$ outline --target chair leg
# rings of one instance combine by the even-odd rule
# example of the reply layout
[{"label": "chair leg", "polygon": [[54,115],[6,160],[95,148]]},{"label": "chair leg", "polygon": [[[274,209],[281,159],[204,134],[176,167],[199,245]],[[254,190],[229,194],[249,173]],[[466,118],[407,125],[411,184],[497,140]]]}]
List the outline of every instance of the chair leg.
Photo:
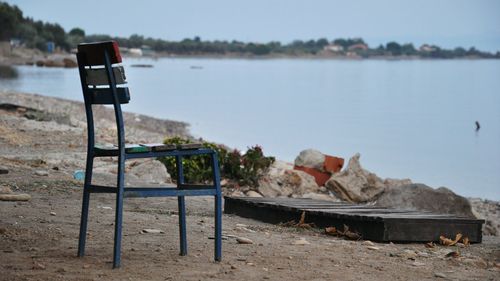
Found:
[{"label": "chair leg", "polygon": [[[184,196],[178,196],[178,203],[179,225],[180,247],[180,255],[182,256],[187,255],[187,246],[186,223],[185,199]],[[178,189],[184,182],[183,168],[182,161],[182,156],[176,156],[176,163],[177,177]]]},{"label": "chair leg", "polygon": [[178,196],[179,221],[179,226],[180,246],[180,255],[183,256],[187,255],[187,245],[186,224],[186,217],[185,204],[185,200],[184,196]]},{"label": "chair leg", "polygon": [[85,173],[84,187],[82,203],[81,217],[79,237],[78,250],[78,257],[83,257],[85,254],[85,249],[88,219],[89,204],[90,198],[90,193],[88,190],[88,186],[90,186],[92,181],[93,161],[92,157],[87,156],[86,170]]},{"label": "chair leg", "polygon": [[115,225],[114,247],[113,256],[113,268],[119,268],[121,261],[121,250],[122,228],[123,204],[124,182],[124,162],[123,158],[119,159],[118,176],[117,193],[116,202]]},{"label": "chair leg", "polygon": [[215,221],[215,232],[214,236],[215,244],[214,257],[215,261],[221,261],[222,257],[222,199],[220,181],[220,174],[217,154],[211,154],[212,165],[212,169],[214,184],[214,188],[215,186],[217,192],[215,196],[215,215],[214,213]]},{"label": "chair leg", "polygon": [[215,196],[215,250],[214,257],[215,261],[221,261],[222,257],[222,196],[219,194]]},{"label": "chair leg", "polygon": [[90,192],[87,191],[87,188],[84,188],[81,215],[80,231],[79,236],[78,253],[78,257],[82,257],[86,254],[85,253],[86,235],[87,231],[88,215]]}]

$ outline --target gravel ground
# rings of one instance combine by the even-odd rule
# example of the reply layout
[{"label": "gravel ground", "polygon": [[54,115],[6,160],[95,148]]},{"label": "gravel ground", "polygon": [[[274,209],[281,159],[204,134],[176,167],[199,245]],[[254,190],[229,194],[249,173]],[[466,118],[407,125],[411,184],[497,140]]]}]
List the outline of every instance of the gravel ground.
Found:
[{"label": "gravel ground", "polygon": [[[483,243],[467,247],[461,246],[428,248],[423,244],[394,244],[351,241],[324,235],[321,230],[307,230],[290,227],[281,227],[235,216],[223,215],[223,230],[226,238],[223,242],[223,262],[213,262],[213,202],[210,197],[187,198],[188,216],[188,256],[179,256],[176,198],[125,199],[122,257],[122,268],[112,270],[114,199],[112,195],[92,195],[86,256],[82,258],[76,257],[81,201],[82,183],[73,179],[73,172],[84,168],[85,132],[81,104],[45,97],[0,92],[0,102],[21,105],[35,110],[40,118],[27,119],[25,109],[0,109],[0,168],[8,170],[8,174],[0,174],[0,188],[9,188],[16,193],[28,193],[32,200],[25,202],[0,202],[0,280],[265,280],[500,280],[500,238],[495,236],[485,236]],[[128,139],[139,141],[147,136],[157,141],[168,135],[188,135],[186,123],[153,119],[150,128],[135,118],[144,119],[149,117],[130,115]],[[103,130],[99,137],[105,140],[113,140],[110,121],[103,121]],[[249,238],[253,244],[238,244],[236,237]],[[160,229],[161,233],[142,233],[142,229]],[[150,130],[159,124],[165,125],[163,131]],[[64,110],[80,114],[67,115]]]}]

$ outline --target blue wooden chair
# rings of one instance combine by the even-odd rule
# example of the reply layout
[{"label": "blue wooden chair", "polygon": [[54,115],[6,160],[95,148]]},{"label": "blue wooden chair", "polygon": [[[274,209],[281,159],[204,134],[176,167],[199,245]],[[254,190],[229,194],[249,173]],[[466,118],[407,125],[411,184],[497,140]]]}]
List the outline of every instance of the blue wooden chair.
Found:
[{"label": "blue wooden chair", "polygon": [[[128,103],[130,99],[129,90],[124,84],[126,83],[123,66],[117,65],[122,62],[117,42],[113,41],[79,44],[77,56],[80,77],[86,109],[88,138],[86,170],[84,184],[78,252],[79,257],[84,257],[90,196],[91,193],[116,193],[116,202],[113,268],[119,267],[121,250],[123,201],[124,197],[151,197],[174,196],[178,198],[180,238],[180,255],[187,255],[186,226],[185,196],[215,196],[215,261],[221,261],[221,236],[222,226],[220,174],[217,154],[214,150],[195,145],[182,145],[178,146],[155,144],[125,145],[124,123],[120,104]],[[149,158],[152,157],[175,157],[177,173],[177,187],[124,187],[124,167],[126,159]],[[112,147],[104,147],[95,144],[94,124],[92,106],[96,104],[104,104],[113,105],[114,109],[118,136],[117,145]],[[182,158],[190,155],[205,155],[211,159],[213,185],[192,185],[185,183],[183,173]],[[92,184],[93,159],[97,157],[104,157],[113,156],[118,157],[118,166],[117,181],[115,186],[104,186]]]}]

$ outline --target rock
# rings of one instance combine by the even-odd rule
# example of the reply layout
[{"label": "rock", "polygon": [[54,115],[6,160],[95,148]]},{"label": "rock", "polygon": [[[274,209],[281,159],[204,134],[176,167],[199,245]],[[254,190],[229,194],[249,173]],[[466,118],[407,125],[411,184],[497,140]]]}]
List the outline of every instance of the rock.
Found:
[{"label": "rock", "polygon": [[442,278],[447,278],[447,275],[443,274],[445,273],[435,272],[434,275],[435,277]]},{"label": "rock", "polygon": [[267,176],[274,177],[278,177],[282,175],[283,175],[286,170],[293,170],[294,167],[293,164],[283,161],[277,160],[274,162],[273,162],[266,173]]},{"label": "rock", "polygon": [[167,171],[166,167],[160,161],[151,159],[143,162],[133,162],[138,164],[129,166],[128,174],[131,174],[138,178],[138,180],[144,181],[150,183],[160,183],[158,184],[171,183],[172,181],[170,175]]},{"label": "rock", "polygon": [[500,202],[490,200],[486,200],[477,198],[469,198],[469,202],[471,203],[474,214],[476,218],[483,219],[486,221],[483,225],[483,235],[490,235],[495,236],[500,235]]},{"label": "rock", "polygon": [[64,67],[69,68],[73,68],[78,67],[78,65],[76,61],[70,58],[63,58]]},{"label": "rock", "polygon": [[415,261],[412,263],[413,266],[418,267],[425,266],[426,264],[421,262]]},{"label": "rock", "polygon": [[411,183],[409,179],[400,180],[392,179],[383,180],[376,175],[362,168],[359,161],[360,157],[359,152],[349,160],[347,168],[343,171],[333,174],[326,184],[327,188],[332,191],[341,199],[346,201],[359,203],[360,202],[367,202],[374,199],[383,192],[386,188]]},{"label": "rock", "polygon": [[316,183],[314,178],[305,172],[294,170],[292,165],[280,161],[276,161],[271,166],[267,173],[259,180],[258,192],[265,197],[274,197],[283,196],[288,197],[293,194],[297,195],[301,195],[312,192],[318,192],[319,187]]},{"label": "rock", "polygon": [[368,246],[365,248],[372,250],[380,250],[380,248],[375,246]]},{"label": "rock", "polygon": [[320,152],[320,151],[312,149],[307,149],[302,151],[301,151],[294,161],[295,165],[298,166],[313,168],[314,168],[324,172],[323,167],[325,160],[325,155]]},{"label": "rock", "polygon": [[9,186],[0,186],[0,194],[12,194],[13,192]]},{"label": "rock", "polygon": [[246,196],[243,192],[239,190],[236,190],[230,194],[232,195],[230,196],[235,197],[242,197]]},{"label": "rock", "polygon": [[398,187],[387,188],[376,201],[376,205],[386,207],[394,207],[404,209],[426,211],[434,212],[442,214],[450,214],[467,217],[474,217],[470,202],[465,198],[457,195],[448,189],[443,187],[436,189],[430,187],[423,184],[411,184]]},{"label": "rock", "polygon": [[[65,67],[65,63],[60,59],[55,60],[49,59],[48,59],[43,62],[43,66],[48,67]],[[37,64],[38,66],[38,63]]]},{"label": "rock", "polygon": [[48,171],[42,170],[38,170],[34,172],[36,174],[34,175],[41,176],[47,176],[49,175]]},{"label": "rock", "polygon": [[361,244],[368,246],[374,246],[376,245],[372,242],[368,240],[365,241]]},{"label": "rock", "polygon": [[251,197],[257,198],[264,197],[261,194],[255,191],[251,190],[250,189],[247,193],[246,191],[246,196]]},{"label": "rock", "polygon": [[28,194],[0,194],[0,201],[29,201],[31,198],[32,197]]},{"label": "rock", "polygon": [[38,262],[34,262],[33,265],[32,269],[37,270],[44,270],[46,269],[45,265],[42,265],[44,264]]},{"label": "rock", "polygon": [[141,232],[141,233],[146,234],[155,234],[164,233],[164,231],[157,229],[143,229]]},{"label": "rock", "polygon": [[301,238],[300,239],[293,242],[292,241],[292,245],[308,245],[311,243],[309,242],[304,238],[303,237]]},{"label": "rock", "polygon": [[327,194],[317,193],[309,192],[311,193],[306,193],[299,197],[302,198],[307,198],[317,200],[331,201],[336,202],[337,202],[341,201],[337,198],[333,196]]},{"label": "rock", "polygon": [[56,213],[54,212],[50,212],[51,217],[52,216],[56,216]]},{"label": "rock", "polygon": [[239,244],[253,244],[253,241],[251,239],[243,237],[237,237],[236,240],[238,243]]},{"label": "rock", "polygon": [[0,168],[0,174],[7,174],[10,172],[8,170],[4,168]]}]

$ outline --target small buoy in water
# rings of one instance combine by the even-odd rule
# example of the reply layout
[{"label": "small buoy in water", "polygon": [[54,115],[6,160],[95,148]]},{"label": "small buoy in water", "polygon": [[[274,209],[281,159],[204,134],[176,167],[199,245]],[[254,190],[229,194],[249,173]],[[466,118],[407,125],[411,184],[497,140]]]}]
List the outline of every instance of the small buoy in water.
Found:
[{"label": "small buoy in water", "polygon": [[477,121],[475,121],[476,129],[476,131],[479,131],[481,127],[479,122]]}]

